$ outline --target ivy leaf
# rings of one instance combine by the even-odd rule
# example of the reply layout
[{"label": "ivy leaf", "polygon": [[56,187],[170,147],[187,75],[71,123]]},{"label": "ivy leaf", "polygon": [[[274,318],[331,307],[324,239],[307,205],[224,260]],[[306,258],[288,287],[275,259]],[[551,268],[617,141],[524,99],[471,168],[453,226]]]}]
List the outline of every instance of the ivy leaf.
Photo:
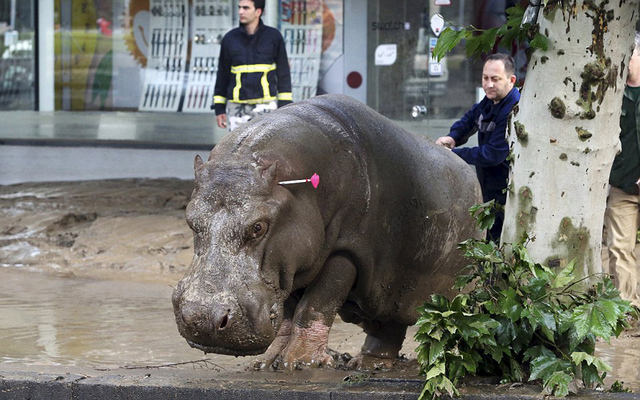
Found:
[{"label": "ivy leaf", "polygon": [[445,365],[444,361],[442,361],[432,366],[430,370],[427,372],[426,376],[426,380],[429,380],[437,376],[441,375],[445,375]]},{"label": "ivy leaf", "polygon": [[618,307],[614,300],[601,300],[594,303],[588,303],[575,308],[570,319],[574,326],[571,340],[573,349],[591,332],[598,337],[602,338],[608,343],[610,343],[610,339],[617,324]]},{"label": "ivy leaf", "polygon": [[547,379],[556,372],[565,372],[571,370],[571,365],[569,361],[557,358],[554,354],[545,354],[531,360],[531,372],[529,377],[529,381],[533,381],[537,379],[543,379],[543,381]]},{"label": "ivy leaf", "polygon": [[445,54],[451,51],[455,46],[459,44],[461,40],[466,38],[468,31],[464,29],[458,30],[453,29],[450,25],[440,33],[440,34],[437,40],[436,45],[433,50],[433,57],[439,62],[441,61]]},{"label": "ivy leaf", "polygon": [[545,310],[536,304],[531,304],[526,310],[523,315],[529,322],[534,330],[541,326],[542,331],[549,341],[553,343],[555,342],[554,333],[557,329],[556,320],[554,314]]},{"label": "ivy leaf", "polygon": [[585,387],[590,388],[596,388],[598,384],[603,385],[604,383],[604,379],[608,373],[604,372],[600,373],[595,365],[586,365],[582,364],[581,367],[581,374]]},{"label": "ivy leaf", "polygon": [[546,393],[548,393],[558,397],[566,397],[569,393],[569,385],[573,379],[571,375],[565,372],[560,371],[556,371],[547,379],[543,383],[543,387]]},{"label": "ivy leaf", "polygon": [[430,364],[436,364],[437,360],[444,359],[445,350],[444,348],[447,343],[444,341],[432,341],[429,347],[429,353],[427,361]]},{"label": "ivy leaf", "polygon": [[531,39],[530,45],[531,47],[545,51],[549,50],[548,49],[548,38],[538,32],[534,35],[534,37],[532,41]]},{"label": "ivy leaf", "polygon": [[[478,362],[482,359],[478,353],[473,353],[469,352],[467,353],[462,353],[460,358],[461,362],[461,366],[469,373],[475,375],[477,371],[477,366]],[[461,377],[465,375],[461,375],[457,374],[456,377]]]},{"label": "ivy leaf", "polygon": [[573,259],[567,266],[562,269],[555,275],[555,279],[551,283],[551,287],[555,289],[558,288],[562,288],[566,286],[574,280],[575,278],[574,272],[577,259]]},{"label": "ivy leaf", "polygon": [[519,300],[518,296],[516,292],[513,288],[510,288],[503,292],[503,297],[500,301],[500,305],[505,315],[513,322],[520,319],[521,313],[523,309],[522,304]]},{"label": "ivy leaf", "polygon": [[579,364],[583,363],[583,362],[587,365],[592,365],[596,367],[600,371],[612,371],[611,367],[600,358],[589,354],[585,352],[571,352],[571,358],[574,363]]},{"label": "ivy leaf", "polygon": [[452,397],[459,397],[459,393],[455,386],[447,377],[443,376],[438,376],[438,377],[427,381],[420,395],[419,400],[423,400],[427,398],[428,395],[430,399],[441,397],[446,394]]},{"label": "ivy leaf", "polygon": [[496,36],[498,32],[498,28],[491,28],[480,33],[467,38],[466,46],[466,52],[468,57],[489,53],[492,51],[496,41]]},{"label": "ivy leaf", "polygon": [[525,379],[526,375],[524,370],[521,364],[517,362],[518,361],[513,358],[509,358],[511,379],[516,382],[523,382]]}]

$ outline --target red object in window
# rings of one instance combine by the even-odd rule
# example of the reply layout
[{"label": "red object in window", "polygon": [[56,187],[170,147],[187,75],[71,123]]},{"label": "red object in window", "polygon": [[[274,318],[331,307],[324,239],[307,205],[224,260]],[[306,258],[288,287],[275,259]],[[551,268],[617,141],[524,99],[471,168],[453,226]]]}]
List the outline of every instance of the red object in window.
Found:
[{"label": "red object in window", "polygon": [[354,89],[356,89],[360,87],[363,81],[361,74],[355,71],[351,72],[347,75],[347,82],[348,86]]}]

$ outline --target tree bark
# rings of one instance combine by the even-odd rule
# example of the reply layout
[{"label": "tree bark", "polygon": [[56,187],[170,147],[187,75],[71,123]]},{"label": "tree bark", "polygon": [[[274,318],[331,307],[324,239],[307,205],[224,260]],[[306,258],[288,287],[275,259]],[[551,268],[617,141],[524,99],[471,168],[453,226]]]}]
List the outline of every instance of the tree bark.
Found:
[{"label": "tree bark", "polygon": [[519,106],[514,111],[507,136],[511,147],[511,169],[502,239],[503,243],[516,243],[527,233],[531,239],[527,248],[535,261],[553,267],[562,267],[576,259],[576,276],[580,278],[603,272],[601,256],[603,219],[608,188],[608,180],[613,160],[619,148],[619,118],[628,65],[634,44],[635,23],[638,17],[638,0],[597,1],[547,1],[538,17],[540,32],[549,39],[548,51],[536,50],[531,56]]}]

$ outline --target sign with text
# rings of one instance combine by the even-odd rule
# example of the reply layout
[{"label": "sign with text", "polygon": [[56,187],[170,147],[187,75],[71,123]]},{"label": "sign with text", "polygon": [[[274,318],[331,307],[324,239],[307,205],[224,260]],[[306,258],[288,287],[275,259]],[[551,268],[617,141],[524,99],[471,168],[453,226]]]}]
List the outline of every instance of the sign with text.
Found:
[{"label": "sign with text", "polygon": [[375,55],[375,66],[387,66],[392,65],[395,63],[397,56],[397,44],[381,44],[376,48]]}]

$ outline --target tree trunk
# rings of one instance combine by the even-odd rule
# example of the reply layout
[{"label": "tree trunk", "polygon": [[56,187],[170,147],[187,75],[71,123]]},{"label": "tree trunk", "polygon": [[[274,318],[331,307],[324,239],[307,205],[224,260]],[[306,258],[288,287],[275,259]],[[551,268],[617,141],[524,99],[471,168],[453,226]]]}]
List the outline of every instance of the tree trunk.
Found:
[{"label": "tree trunk", "polygon": [[532,238],[528,248],[533,260],[552,267],[561,267],[576,259],[576,274],[579,278],[602,272],[601,254],[603,219],[608,188],[608,180],[613,160],[619,148],[619,118],[629,59],[633,50],[635,26],[638,14],[638,0],[592,1],[548,1],[538,17],[540,32],[549,39],[548,51],[536,50],[531,57],[519,106],[513,114],[508,135],[511,151],[511,170],[502,239],[504,243],[515,243],[526,233]]}]

